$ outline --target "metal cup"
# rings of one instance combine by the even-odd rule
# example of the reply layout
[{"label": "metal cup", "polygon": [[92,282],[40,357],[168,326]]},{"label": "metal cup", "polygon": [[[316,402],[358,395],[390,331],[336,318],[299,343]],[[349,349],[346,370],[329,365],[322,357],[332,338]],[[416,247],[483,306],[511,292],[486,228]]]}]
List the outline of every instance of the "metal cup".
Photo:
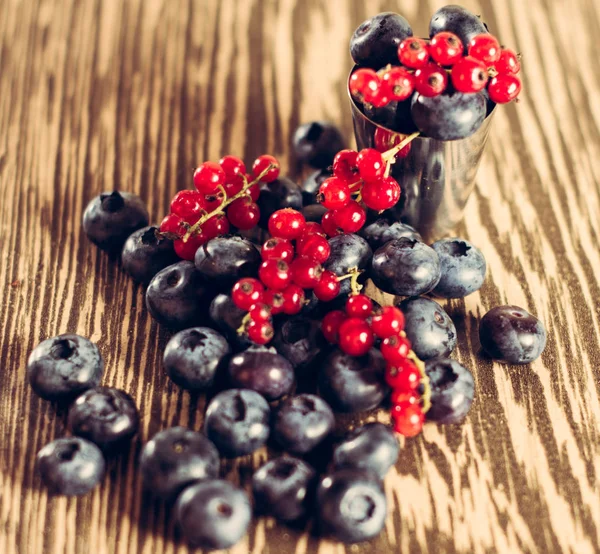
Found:
[{"label": "metal cup", "polygon": [[[463,139],[451,141],[441,141],[424,137],[416,137],[410,144],[410,150],[407,156],[396,160],[392,167],[391,174],[401,186],[402,194],[399,202],[391,211],[394,218],[415,227],[427,242],[432,242],[447,235],[461,221],[466,203],[475,185],[475,177],[488,136],[495,108],[486,118],[479,129],[471,136]],[[375,148],[381,151],[387,149],[382,146],[382,136],[386,145],[398,144],[406,135],[402,135],[369,119],[350,96],[354,128],[358,149]]]}]

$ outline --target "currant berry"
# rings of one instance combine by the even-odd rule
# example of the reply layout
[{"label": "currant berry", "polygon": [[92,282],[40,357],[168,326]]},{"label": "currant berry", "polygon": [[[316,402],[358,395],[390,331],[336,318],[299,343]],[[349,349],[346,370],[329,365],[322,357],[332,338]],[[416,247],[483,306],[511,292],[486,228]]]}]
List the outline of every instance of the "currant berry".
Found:
[{"label": "currant berry", "polygon": [[303,309],[305,296],[303,288],[295,284],[292,284],[282,291],[283,302],[282,309],[283,313],[290,315],[298,314]]},{"label": "currant berry", "polygon": [[268,229],[270,234],[275,237],[290,239],[297,239],[302,233],[306,224],[304,216],[298,211],[291,208],[283,208],[285,209],[278,210],[271,215],[268,222]]},{"label": "currant berry", "polygon": [[193,261],[197,250],[201,246],[209,240],[200,232],[200,233],[189,237],[185,243],[182,239],[174,241],[173,245],[176,253],[179,257],[185,260]]},{"label": "currant berry", "polygon": [[[269,322],[272,320],[272,316],[270,307],[264,302],[259,302],[251,306],[248,312],[249,316],[252,321],[259,322]],[[263,295],[263,299],[264,301],[264,293]]]},{"label": "currant berry", "polygon": [[396,365],[388,364],[386,368],[385,377],[387,383],[392,389],[406,392],[415,391],[419,385],[421,380],[421,376],[420,372],[414,363],[409,360],[405,360],[402,364]]},{"label": "currant berry", "polygon": [[335,220],[335,212],[331,211],[327,211],[323,216],[321,221],[321,225],[324,230],[329,237],[333,237],[344,232],[340,229]]},{"label": "currant berry", "polygon": [[483,89],[487,83],[488,77],[485,64],[481,61],[470,56],[463,58],[453,66],[451,78],[455,89],[464,93],[472,93],[477,92]]},{"label": "currant berry", "polygon": [[268,288],[276,291],[280,291],[286,288],[291,282],[291,276],[290,266],[282,260],[270,259],[262,263],[259,269],[259,277],[263,284]]},{"label": "currant berry", "polygon": [[358,179],[358,173],[357,160],[358,152],[354,150],[346,149],[338,152],[335,157],[333,163],[333,174],[343,180],[352,184]]},{"label": "currant berry", "polygon": [[227,208],[227,216],[231,224],[241,230],[247,230],[253,228],[258,224],[260,217],[260,208],[248,197],[244,196],[233,201]]},{"label": "currant berry", "polygon": [[188,190],[181,190],[173,198],[170,205],[170,211],[187,221],[188,219],[200,216],[203,214],[202,195],[198,191]]},{"label": "currant berry", "polygon": [[375,311],[371,321],[371,327],[376,336],[383,339],[397,335],[403,330],[405,321],[403,312],[398,308],[394,306],[385,306]]},{"label": "currant berry", "polygon": [[338,342],[341,350],[347,354],[354,356],[362,356],[366,354],[374,344],[374,335],[369,325],[365,320],[358,318],[348,318],[339,326],[339,337]]},{"label": "currant berry", "polygon": [[304,243],[314,235],[320,236],[326,238],[327,234],[320,223],[312,221],[307,221],[300,237],[296,239],[296,248],[299,252],[303,247]]},{"label": "currant berry", "polygon": [[499,104],[507,103],[517,98],[521,90],[521,81],[517,76],[509,74],[501,74],[491,79],[488,88],[489,97],[492,101]]},{"label": "currant berry", "polygon": [[290,266],[293,282],[304,289],[313,289],[318,283],[322,277],[323,269],[319,262],[303,256],[300,256],[293,260]]},{"label": "currant berry", "polygon": [[223,185],[227,198],[230,198],[241,192],[244,186],[244,180],[241,175],[237,175],[232,178],[227,177],[227,182]]},{"label": "currant berry", "polygon": [[418,404],[420,400],[419,396],[416,392],[412,391],[398,390],[393,390],[390,397],[390,401],[393,408],[396,405],[405,403],[412,404]]},{"label": "currant berry", "polygon": [[394,425],[394,430],[398,433],[406,437],[413,437],[419,434],[422,429],[424,421],[424,415],[421,408],[418,404],[402,403],[394,406],[392,414]]},{"label": "currant berry", "polygon": [[341,325],[346,321],[347,317],[343,311],[339,310],[334,310],[324,315],[321,326],[322,332],[327,341],[332,344],[337,344],[339,337],[339,330]]},{"label": "currant berry", "polygon": [[353,97],[357,98],[360,101],[371,105],[377,98],[380,93],[381,82],[379,77],[375,71],[371,69],[363,68],[353,72],[350,78],[349,85],[349,89]]},{"label": "currant berry", "polygon": [[[387,129],[381,127],[375,128],[374,139],[374,147],[380,152],[386,152],[399,144],[407,136],[397,133],[395,133]],[[401,150],[396,153],[395,158],[398,159],[406,158],[410,152],[412,143],[408,142]]]},{"label": "currant berry", "polygon": [[255,321],[251,320],[246,327],[246,332],[249,339],[256,344],[263,345],[267,344],[274,337],[274,330],[272,324],[266,321]]},{"label": "currant berry", "polygon": [[313,290],[317,299],[324,302],[328,302],[334,299],[339,295],[341,287],[336,274],[330,271],[326,270],[323,272],[320,280]]},{"label": "currant berry", "polygon": [[356,161],[360,176],[365,181],[377,181],[383,178],[386,169],[386,165],[380,152],[372,148],[367,148],[360,151]]},{"label": "currant berry", "polygon": [[403,67],[392,67],[384,72],[382,80],[382,88],[387,88],[387,95],[390,101],[395,101],[402,102],[412,95],[415,86],[413,74]]},{"label": "currant berry", "polygon": [[[280,165],[277,159],[270,155],[262,155],[255,160],[252,169],[252,176],[257,180],[260,176],[260,181],[266,183],[272,182],[278,178],[280,171]],[[261,178],[260,175],[266,171],[266,172]],[[271,165],[271,169],[267,170]]]},{"label": "currant berry", "polygon": [[350,296],[346,302],[345,309],[346,312],[349,317],[354,318],[366,319],[371,316],[373,308],[373,304],[370,298],[362,294],[358,294],[353,296]]},{"label": "currant berry", "polygon": [[187,228],[186,224],[181,217],[175,214],[170,213],[163,219],[160,225],[159,229],[161,233],[176,235],[180,237],[184,236],[187,232]]},{"label": "currant berry", "polygon": [[429,47],[429,52],[432,59],[443,66],[453,66],[462,56],[464,51],[464,47],[459,37],[452,33],[448,32],[440,32],[432,37]]},{"label": "currant berry", "polygon": [[211,194],[215,193],[218,187],[224,185],[226,178],[225,173],[221,167],[216,163],[208,161],[202,164],[195,170],[193,178],[194,184],[197,190],[203,194]]},{"label": "currant berry", "polygon": [[399,335],[388,337],[382,341],[380,348],[382,354],[384,358],[389,364],[398,365],[402,364],[407,357],[410,351],[411,345],[408,339]]},{"label": "currant berry", "polygon": [[347,182],[338,177],[334,176],[325,180],[320,186],[319,191],[319,195],[321,203],[326,209],[333,210],[338,209],[343,207],[350,201],[351,197],[350,189]]},{"label": "currant berry", "polygon": [[519,58],[516,52],[510,49],[503,49],[497,62],[495,62],[494,66],[496,70],[499,74],[513,74],[515,75],[519,73],[521,68]]},{"label": "currant berry", "polygon": [[263,296],[264,288],[263,284],[258,279],[252,278],[243,278],[236,282],[232,289],[232,299],[235,305],[239,308],[247,311],[254,305],[261,302]]},{"label": "currant berry", "polygon": [[201,201],[202,207],[207,213],[211,213],[217,209],[222,205],[225,200],[225,195],[222,191],[218,191],[212,194],[203,195]]},{"label": "currant berry", "polygon": [[329,257],[331,250],[329,243],[326,238],[320,235],[313,234],[298,244],[298,253],[306,258],[311,259],[320,264],[324,263]]},{"label": "currant berry", "polygon": [[229,232],[230,226],[229,222],[227,218],[224,214],[217,214],[212,217],[202,224],[202,232],[205,237],[207,241],[213,238],[227,234]]},{"label": "currant berry", "polygon": [[334,221],[341,230],[346,233],[356,233],[363,227],[366,221],[366,212],[359,203],[353,200],[349,202],[347,206],[338,210],[332,211]]},{"label": "currant berry", "polygon": [[226,155],[219,160],[219,164],[223,170],[226,177],[226,181],[238,180],[239,176],[245,174],[246,170],[246,167],[244,163],[240,158],[230,155]]},{"label": "currant berry", "polygon": [[289,263],[294,259],[294,246],[289,240],[276,237],[272,237],[263,244],[261,251],[261,256],[263,260],[274,259],[279,259]]},{"label": "currant berry", "polygon": [[282,292],[268,289],[264,292],[263,297],[263,301],[266,305],[270,307],[272,315],[276,315],[283,312],[283,308],[284,300]]},{"label": "currant berry", "polygon": [[396,180],[391,177],[387,177],[378,182],[368,182],[363,185],[361,192],[362,200],[367,207],[377,211],[381,211],[389,209],[396,205],[400,198],[401,190],[399,185]]},{"label": "currant berry", "polygon": [[446,71],[435,63],[430,63],[416,70],[415,75],[415,88],[418,93],[426,97],[434,97],[443,93],[447,86],[448,80],[448,76]]},{"label": "currant berry", "polygon": [[481,60],[487,68],[499,60],[502,50],[498,40],[492,35],[488,33],[483,33],[473,37],[469,44],[468,51],[468,55],[474,58]]},{"label": "currant berry", "polygon": [[412,69],[417,69],[423,67],[428,63],[430,55],[428,45],[425,40],[415,37],[409,37],[401,42],[398,49],[398,57],[401,64]]}]

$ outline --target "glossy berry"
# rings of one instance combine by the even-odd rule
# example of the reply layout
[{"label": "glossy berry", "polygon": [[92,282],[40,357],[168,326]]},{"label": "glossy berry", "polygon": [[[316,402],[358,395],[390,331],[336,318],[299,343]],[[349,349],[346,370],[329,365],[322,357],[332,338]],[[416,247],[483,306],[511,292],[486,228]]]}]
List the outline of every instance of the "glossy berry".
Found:
[{"label": "glossy berry", "polygon": [[270,259],[262,263],[259,269],[259,276],[260,280],[265,286],[267,288],[278,291],[285,289],[292,281],[292,272],[289,265],[282,260]]},{"label": "glossy berry", "polygon": [[424,67],[429,61],[429,46],[425,40],[415,37],[410,37],[401,42],[398,49],[398,58],[401,64],[409,68],[414,69]]},{"label": "glossy berry", "polygon": [[303,229],[301,236],[297,240],[296,244],[299,249],[301,246],[310,236],[315,235],[319,235],[323,237],[327,236],[324,230],[319,222],[313,221],[307,221]]},{"label": "glossy berry", "polygon": [[373,250],[376,250],[383,245],[391,240],[405,237],[422,242],[422,237],[414,228],[409,225],[396,221],[389,221],[385,218],[380,218],[365,226],[360,232],[360,236],[366,239]]},{"label": "glossy berry", "polygon": [[272,316],[271,311],[269,306],[263,302],[258,302],[260,303],[255,304],[248,310],[248,314],[251,320],[259,322],[265,321],[269,322],[272,320]]},{"label": "glossy berry", "polygon": [[521,67],[518,54],[510,49],[506,48],[501,51],[499,59],[493,64],[497,72],[501,74],[512,74],[517,75],[520,71]]},{"label": "glossy berry", "polygon": [[232,290],[232,299],[236,306],[244,310],[249,310],[252,306],[261,301],[264,289],[264,285],[257,279],[248,277],[239,280],[234,286]]},{"label": "glossy berry", "polygon": [[358,152],[354,150],[346,149],[338,152],[335,157],[333,163],[333,172],[335,176],[351,184],[355,183],[358,179],[358,169],[356,161],[357,161]]},{"label": "glossy berry", "polygon": [[491,79],[488,88],[489,97],[491,101],[500,104],[508,103],[518,97],[521,90],[521,82],[519,78],[514,75],[506,74],[500,74]]},{"label": "glossy berry", "polygon": [[156,273],[168,266],[178,262],[178,257],[174,250],[173,241],[160,234],[158,228],[153,226],[140,229],[131,234],[125,243],[121,255],[121,260],[124,271],[130,275],[133,279],[144,284],[149,283]]},{"label": "glossy berry", "polygon": [[383,178],[385,172],[386,166],[381,153],[372,148],[367,148],[359,151],[356,161],[360,177],[365,181],[372,181],[376,182]]},{"label": "glossy berry", "polygon": [[447,72],[435,63],[429,63],[416,70],[415,75],[415,90],[421,95],[427,97],[434,97],[440,95],[447,88],[448,78]]},{"label": "glossy berry", "polygon": [[321,221],[321,225],[325,232],[329,237],[334,237],[344,232],[340,229],[335,220],[335,213],[332,211],[327,211],[322,217]]},{"label": "glossy berry", "polygon": [[383,340],[380,346],[381,353],[388,364],[398,365],[399,366],[404,363],[411,349],[411,343],[407,338],[400,335],[393,335]]},{"label": "glossy berry", "polygon": [[261,249],[261,256],[263,260],[274,259],[282,260],[289,263],[294,259],[294,246],[289,240],[281,238],[273,237],[264,243]]},{"label": "glossy berry", "polygon": [[471,56],[467,56],[459,60],[453,67],[451,76],[454,87],[457,91],[465,93],[473,93],[481,90],[487,85],[488,77],[485,64],[479,60]]},{"label": "glossy berry", "polygon": [[367,207],[376,211],[381,211],[389,209],[396,205],[400,198],[401,190],[397,181],[391,177],[387,177],[377,182],[366,182],[361,189],[362,200]]},{"label": "glossy berry", "polygon": [[208,240],[210,240],[228,233],[230,229],[229,221],[225,215],[226,214],[216,214],[203,223],[201,229],[204,236]]},{"label": "glossy berry", "polygon": [[383,339],[397,335],[404,329],[404,316],[401,310],[394,306],[385,306],[374,311],[371,321],[371,327],[376,336]]},{"label": "glossy berry", "polygon": [[301,243],[298,247],[298,253],[302,256],[313,260],[318,263],[323,263],[328,259],[330,252],[330,247],[326,238],[320,235],[315,235],[310,236]]},{"label": "glossy berry", "polygon": [[296,284],[291,284],[282,291],[283,301],[282,312],[288,315],[294,315],[299,313],[304,306],[305,296],[303,287]]},{"label": "glossy berry", "polygon": [[429,52],[432,59],[439,64],[443,66],[452,66],[463,56],[464,47],[461,41],[455,34],[448,32],[441,32],[432,37],[429,46]]},{"label": "glossy berry", "polygon": [[421,374],[415,364],[410,360],[404,360],[403,364],[393,365],[391,364],[387,366],[385,376],[387,384],[394,390],[409,391],[415,391],[421,382]]},{"label": "glossy berry", "polygon": [[272,324],[266,321],[257,321],[251,320],[246,327],[246,333],[249,340],[258,345],[265,345],[274,337],[274,330]]},{"label": "glossy berry", "polygon": [[218,187],[223,185],[225,183],[226,177],[224,170],[216,163],[208,161],[202,164],[195,170],[193,178],[194,184],[197,190],[203,194],[212,194],[216,192]]},{"label": "glossy berry", "polygon": [[[273,342],[274,348],[291,363],[299,376],[305,378],[313,369],[317,369],[313,363],[317,361],[317,357],[325,345],[324,339],[321,330],[321,321],[307,317],[303,315],[299,315],[287,319],[278,327]],[[310,384],[303,382],[298,385]]]},{"label": "glossy berry", "polygon": [[231,224],[239,229],[244,230],[250,229],[257,225],[260,219],[260,210],[257,204],[254,203],[250,197],[244,196],[233,201],[227,208],[227,216]]},{"label": "glossy berry", "polygon": [[289,208],[285,208],[275,212],[269,217],[268,228],[270,234],[275,237],[288,239],[292,240],[298,238],[302,233],[306,223],[303,215],[299,211]]},{"label": "glossy berry", "polygon": [[[317,195],[321,184],[327,179],[332,176],[332,172],[329,166],[325,169],[317,170],[309,175],[303,182],[301,186],[302,191],[303,209],[303,213],[306,216],[305,212],[307,207],[311,213],[315,209],[323,208],[318,203]],[[306,217],[307,220],[315,221],[319,221],[320,218],[313,219]],[[316,206],[319,208],[311,208],[311,206]]]},{"label": "glossy berry", "polygon": [[416,404],[408,403],[401,403],[396,405],[395,405],[392,411],[393,425],[396,432],[406,437],[413,437],[419,434],[422,429],[425,417],[420,406]]},{"label": "glossy berry", "polygon": [[446,358],[435,358],[426,362],[425,371],[430,381],[431,395],[431,406],[426,415],[426,419],[445,424],[451,424],[460,422],[465,418],[471,407],[474,397],[474,379],[470,371],[454,360]]},{"label": "glossy berry", "polygon": [[290,208],[300,211],[303,206],[303,196],[301,187],[289,178],[281,177],[269,183],[264,183],[260,185],[260,196],[257,202],[261,211],[260,227],[267,229],[270,217],[274,212],[286,208]]},{"label": "glossy berry", "polygon": [[225,200],[225,195],[222,191],[218,190],[216,193],[204,195],[202,199],[203,209],[208,213],[212,212],[222,205]]},{"label": "glossy berry", "polygon": [[492,35],[488,33],[483,33],[473,37],[469,43],[468,48],[468,56],[481,60],[487,68],[491,66],[500,59],[501,53],[501,48],[497,39]]},{"label": "glossy berry", "polygon": [[396,405],[404,403],[415,404],[420,404],[420,397],[417,392],[410,390],[409,391],[403,390],[393,390],[390,397],[390,401],[393,410]]},{"label": "glossy berry", "polygon": [[328,302],[337,297],[340,292],[341,286],[336,274],[330,271],[324,270],[320,280],[313,289],[315,294],[320,301]]},{"label": "glossy berry", "polygon": [[369,297],[362,294],[358,294],[350,297],[347,301],[345,306],[345,310],[348,317],[353,317],[362,319],[366,319],[371,316],[373,308],[373,304]]},{"label": "glossy berry", "polygon": [[181,237],[186,234],[187,230],[186,222],[179,216],[175,214],[170,213],[163,219],[161,223],[159,228],[160,232],[165,234],[176,235],[176,237]]},{"label": "glossy berry", "polygon": [[245,321],[244,319],[248,312],[236,306],[233,301],[230,295],[222,294],[218,294],[211,302],[209,308],[209,321],[212,327],[216,329],[226,337],[232,350],[241,350],[246,348],[251,345],[246,336],[238,334],[238,330]]},{"label": "glossy berry", "polygon": [[[269,183],[278,178],[280,171],[280,165],[277,159],[270,155],[262,155],[255,160],[252,167],[252,175],[254,179],[258,179],[260,177],[260,182]],[[261,177],[259,176],[264,172],[267,172]]]},{"label": "glossy berry", "polygon": [[355,233],[363,227],[366,221],[366,213],[363,207],[356,201],[352,200],[343,208],[333,211],[333,219],[338,228],[347,233]]},{"label": "glossy berry", "polygon": [[325,315],[322,322],[322,332],[327,341],[333,344],[337,344],[339,340],[339,329],[343,322],[345,322],[348,317],[346,313],[340,310],[333,310]]},{"label": "glossy berry", "polygon": [[173,198],[170,205],[170,209],[172,213],[177,215],[189,223],[194,223],[201,216],[204,211],[203,199],[204,195],[198,191],[192,190],[181,190]]},{"label": "glossy berry", "polygon": [[329,167],[333,162],[334,157],[338,151],[344,148],[345,144],[342,136],[338,128],[333,123],[322,121],[314,121],[299,126],[294,133],[293,140],[294,151],[296,155],[296,160],[301,163],[307,163],[313,167],[323,169]]},{"label": "glossy berry", "polygon": [[394,66],[388,69],[384,72],[382,80],[382,87],[387,88],[387,93],[390,101],[402,102],[411,96],[415,87],[413,74],[409,72],[406,68]]},{"label": "glossy berry", "polygon": [[290,266],[293,282],[304,289],[311,289],[315,287],[321,278],[323,270],[322,266],[316,260],[302,256],[301,256],[294,259]]},{"label": "glossy berry", "polygon": [[345,320],[341,325],[339,329],[339,339],[338,343],[341,350],[347,354],[354,356],[362,356],[366,354],[374,344],[374,335],[368,323],[360,318],[353,317]]},{"label": "glossy berry", "polygon": [[266,305],[270,307],[272,315],[276,315],[283,312],[284,297],[281,291],[265,290],[263,296],[263,301]]},{"label": "glossy berry", "polygon": [[197,250],[208,241],[208,238],[202,234],[202,228],[197,233],[190,236],[186,239],[175,240],[173,246],[177,255],[181,260],[192,261],[194,260]]},{"label": "glossy berry", "polygon": [[321,202],[327,209],[332,210],[338,209],[343,207],[351,200],[351,193],[347,182],[338,177],[334,176],[324,181],[321,185],[319,191],[319,195]]},{"label": "glossy berry", "polygon": [[237,179],[240,175],[244,175],[246,172],[246,167],[244,163],[240,158],[230,155],[226,155],[219,160],[219,164],[224,172],[226,177],[226,181],[231,181]]},{"label": "glossy berry", "polygon": [[[350,270],[354,268],[361,269],[366,269],[373,255],[372,251],[366,240],[359,236],[354,234],[343,234],[329,239],[331,251],[330,255],[327,261],[324,265],[325,269],[333,272],[339,277],[348,274]],[[340,282],[341,294],[349,295],[351,291],[350,279],[346,279]]]},{"label": "glossy berry", "polygon": [[458,5],[448,5],[441,8],[433,14],[430,22],[429,31],[429,36],[432,37],[441,32],[446,31],[451,32],[457,35],[466,49],[474,36],[487,32],[484,24],[478,16],[472,13],[463,7]]}]

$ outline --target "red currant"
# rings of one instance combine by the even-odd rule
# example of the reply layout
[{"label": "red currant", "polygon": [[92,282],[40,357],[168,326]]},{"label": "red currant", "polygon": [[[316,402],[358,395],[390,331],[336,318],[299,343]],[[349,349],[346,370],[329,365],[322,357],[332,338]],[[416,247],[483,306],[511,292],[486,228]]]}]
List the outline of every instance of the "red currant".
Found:
[{"label": "red currant", "polygon": [[202,231],[205,236],[207,240],[209,240],[218,236],[224,235],[228,233],[230,228],[229,222],[227,218],[224,214],[217,214],[212,217],[202,224]]},{"label": "red currant", "polygon": [[232,288],[232,300],[237,307],[243,310],[249,310],[254,305],[262,301],[263,297],[264,287],[262,283],[257,279],[248,277],[238,280]]},{"label": "red currant", "polygon": [[322,216],[321,225],[324,230],[329,237],[332,237],[344,233],[338,226],[335,220],[335,212],[329,211]]},{"label": "red currant", "polygon": [[170,213],[162,221],[159,229],[161,233],[167,233],[179,236],[181,237],[185,235],[187,231],[187,227],[185,223],[182,218],[175,214]]},{"label": "red currant", "polygon": [[333,163],[333,174],[343,180],[352,184],[358,179],[358,172],[357,161],[358,152],[354,150],[346,149],[338,152],[335,157]]},{"label": "red currant", "polygon": [[354,318],[367,319],[372,314],[373,304],[370,298],[362,294],[356,294],[358,295],[350,296],[346,302],[345,309],[348,316]]},{"label": "red currant", "polygon": [[274,337],[274,330],[272,325],[270,322],[262,321],[255,321],[251,320],[246,327],[246,332],[250,340],[255,343],[261,345],[267,344]]},{"label": "red currant", "polygon": [[329,257],[331,249],[328,240],[324,237],[320,235],[311,235],[299,244],[298,245],[298,252],[300,255],[313,260],[321,264],[325,262]]},{"label": "red currant", "polygon": [[202,203],[203,195],[197,191],[189,190],[182,190],[177,193],[172,200],[170,206],[171,212],[179,216],[185,220],[196,217],[201,216],[203,212],[203,207]]},{"label": "red currant", "polygon": [[338,209],[343,207],[350,201],[351,197],[350,189],[347,182],[338,177],[334,176],[325,180],[320,186],[319,193],[321,201],[324,207],[330,210]]},{"label": "red currant", "polygon": [[227,216],[231,224],[239,229],[244,230],[250,229],[256,226],[260,218],[260,210],[257,204],[253,203],[249,197],[244,196],[233,201],[227,208]]},{"label": "red currant", "polygon": [[261,188],[259,183],[256,183],[248,188],[245,193],[248,194],[254,203],[257,201],[260,195]]},{"label": "red currant", "polygon": [[340,310],[333,310],[325,315],[322,321],[321,328],[324,336],[327,341],[333,344],[337,344],[339,337],[339,330],[342,323],[346,321],[347,317],[345,313]]},{"label": "red currant", "polygon": [[365,320],[358,318],[348,318],[339,326],[339,346],[342,351],[352,356],[361,356],[366,354],[374,344],[374,336],[369,325]]},{"label": "red currant", "polygon": [[[380,152],[385,152],[398,145],[406,136],[401,134],[395,133],[387,129],[380,127],[376,127],[374,135],[374,147]],[[396,153],[395,158],[400,159],[407,157],[410,152],[412,143],[408,142],[400,151]]]},{"label": "red currant", "polygon": [[394,365],[388,364],[386,368],[385,377],[387,384],[393,389],[407,392],[416,390],[419,385],[421,380],[421,376],[420,372],[414,363],[410,360],[406,360],[400,365]]},{"label": "red currant", "polygon": [[262,263],[259,269],[259,278],[266,287],[275,290],[280,291],[286,288],[291,282],[292,275],[290,270],[290,266],[282,260],[270,259],[263,262]]},{"label": "red currant", "polygon": [[503,49],[497,62],[495,62],[494,66],[497,72],[501,74],[519,74],[521,66],[520,65],[519,57],[513,50],[509,49]]},{"label": "red currant", "polygon": [[305,218],[300,212],[291,208],[283,208],[285,209],[278,210],[271,215],[268,222],[268,229],[270,234],[275,237],[290,239],[295,239],[302,235],[305,225]]},{"label": "red currant", "polygon": [[421,408],[418,404],[402,403],[394,406],[392,413],[394,424],[394,430],[398,433],[406,437],[413,437],[419,434],[422,429],[424,421],[424,415]]},{"label": "red currant", "polygon": [[380,348],[382,354],[385,360],[390,364],[398,365],[403,363],[410,351],[411,345],[408,339],[399,335],[388,337],[382,341]]},{"label": "red currant", "polygon": [[392,67],[384,72],[382,80],[382,88],[387,88],[387,95],[390,101],[395,101],[402,102],[411,96],[414,90],[414,76],[405,67]]},{"label": "red currant", "polygon": [[347,206],[338,210],[332,211],[333,217],[336,224],[344,233],[356,233],[363,227],[366,221],[366,212],[359,203],[353,200],[349,202]]},{"label": "red currant", "polygon": [[401,190],[399,185],[396,180],[391,177],[387,177],[378,182],[368,182],[363,185],[361,192],[362,200],[367,207],[377,211],[381,211],[389,209],[396,205],[400,198]]},{"label": "red currant", "polygon": [[[263,302],[259,302],[251,306],[248,312],[249,316],[252,321],[261,322],[265,321],[269,323],[272,319],[271,308],[267,304]],[[263,301],[264,299],[264,293],[263,295]]]},{"label": "red currant", "polygon": [[398,308],[394,306],[385,306],[375,311],[371,321],[371,326],[374,332],[379,338],[384,339],[397,335],[403,330],[405,321],[403,312]]},{"label": "red currant", "polygon": [[418,404],[420,399],[417,393],[413,391],[397,390],[393,390],[391,394],[390,400],[392,407],[396,406],[396,405],[405,403],[412,404]]},{"label": "red currant", "polygon": [[263,297],[263,301],[266,305],[270,307],[272,315],[276,315],[282,313],[283,311],[284,298],[282,292],[270,290],[269,289],[264,292]]},{"label": "red currant", "polygon": [[290,266],[293,282],[304,289],[313,289],[318,283],[322,277],[323,269],[319,263],[313,259],[301,256],[293,260]]},{"label": "red currant", "polygon": [[425,66],[429,60],[429,50],[427,42],[425,40],[415,37],[409,37],[401,42],[398,49],[398,57],[401,64],[407,67],[415,69]]},{"label": "red currant", "polygon": [[173,244],[176,254],[181,258],[185,260],[193,261],[197,250],[201,246],[208,240],[201,231],[201,233],[190,236],[185,243],[183,239],[175,240]]},{"label": "red currant", "polygon": [[429,52],[432,59],[443,66],[451,66],[459,60],[463,55],[464,47],[459,37],[452,33],[448,32],[441,32],[432,37],[429,47]]},{"label": "red currant", "polygon": [[219,164],[223,170],[225,174],[227,181],[235,180],[241,175],[245,174],[246,170],[245,164],[240,158],[230,155],[226,155],[219,160]]},{"label": "red currant", "polygon": [[226,178],[225,173],[221,167],[216,163],[208,161],[202,164],[195,170],[193,178],[195,187],[203,194],[211,194],[215,193],[218,187],[224,185]]},{"label": "red currant", "polygon": [[[252,169],[252,175],[256,180],[263,172],[267,172],[260,178],[260,182],[269,183],[278,178],[280,171],[280,165],[277,159],[270,155],[262,155],[255,160]],[[271,165],[271,169],[267,170]]]},{"label": "red currant", "polygon": [[282,311],[288,315],[294,315],[299,313],[303,309],[305,296],[304,291],[299,285],[292,284],[282,291],[283,300]]},{"label": "red currant", "polygon": [[418,93],[426,97],[432,97],[437,96],[443,93],[447,86],[448,80],[448,76],[446,71],[435,63],[430,63],[416,70],[415,75],[415,88]]},{"label": "red currant", "polygon": [[453,66],[451,78],[455,89],[464,93],[472,93],[477,92],[483,89],[487,83],[488,79],[488,75],[484,63],[473,57],[468,56],[463,58]]},{"label": "red currant", "polygon": [[243,190],[244,184],[244,180],[241,175],[237,175],[232,178],[228,178],[227,182],[223,185],[226,194],[229,199]]},{"label": "red currant", "polygon": [[488,33],[482,33],[472,38],[469,44],[468,51],[468,55],[484,62],[486,67],[492,66],[496,62],[498,61],[501,55],[501,47],[496,37]]},{"label": "red currant", "polygon": [[336,274],[330,271],[326,270],[322,273],[321,279],[314,289],[314,293],[318,300],[325,302],[328,302],[336,298],[339,294],[341,287]]},{"label": "red currant", "polygon": [[517,76],[509,74],[500,74],[491,79],[488,89],[490,100],[496,103],[501,104],[507,103],[517,98],[521,90],[521,81]]},{"label": "red currant", "polygon": [[360,176],[364,181],[378,181],[385,175],[386,166],[381,153],[372,148],[367,148],[360,151],[357,157],[357,165]]},{"label": "red currant", "polygon": [[203,209],[208,213],[212,212],[221,206],[225,200],[225,194],[221,191],[216,192],[218,193],[212,194],[204,195],[201,201]]},{"label": "red currant", "polygon": [[369,104],[373,104],[373,102],[378,100],[381,86],[380,79],[376,72],[371,69],[362,68],[353,72],[350,78],[349,85],[349,89],[353,97],[357,98],[362,102]]},{"label": "red currant", "polygon": [[275,237],[272,237],[263,244],[261,251],[262,260],[273,259],[279,259],[289,263],[294,259],[294,246],[289,240]]},{"label": "red currant", "polygon": [[304,228],[300,237],[296,239],[296,248],[299,252],[302,248],[304,243],[311,237],[315,235],[321,236],[325,238],[328,237],[322,226],[317,222],[306,222]]}]

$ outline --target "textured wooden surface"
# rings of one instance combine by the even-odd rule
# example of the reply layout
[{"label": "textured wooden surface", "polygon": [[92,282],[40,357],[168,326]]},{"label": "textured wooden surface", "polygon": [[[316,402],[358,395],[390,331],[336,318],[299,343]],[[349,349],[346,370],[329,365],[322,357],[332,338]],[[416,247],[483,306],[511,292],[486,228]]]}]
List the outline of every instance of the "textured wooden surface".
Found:
[{"label": "textured wooden surface", "polygon": [[[80,215],[90,197],[114,186],[140,193],[158,221],[175,191],[188,186],[194,164],[232,151],[249,159],[268,150],[290,167],[289,136],[298,123],[319,117],[336,121],[350,138],[351,124],[344,83],[351,65],[346,46],[352,30],[363,19],[386,8],[402,12],[422,34],[430,15],[443,1],[287,0],[0,0],[0,489],[0,552],[7,554],[54,553],[186,553],[163,508],[141,493],[135,460],[142,441],[160,429],[177,423],[199,428],[204,402],[174,388],[162,372],[159,358],[167,336],[152,323],[144,307],[143,293],[81,235]],[[488,0],[464,2],[487,21],[491,30],[523,53],[525,92],[520,103],[499,110],[461,232],[481,247],[487,258],[490,272],[482,292],[448,305],[461,337],[456,356],[475,373],[477,398],[466,424],[449,427],[428,426],[422,436],[405,444],[399,463],[385,482],[392,509],[384,533],[372,543],[346,548],[261,520],[232,552],[275,554],[513,552],[589,554],[600,551],[600,192],[600,66],[596,42],[600,33],[600,3],[594,0]],[[64,431],[64,415],[33,395],[24,380],[27,354],[41,339],[68,330],[97,340],[107,363],[104,384],[123,387],[135,397],[143,413],[143,431],[131,453],[112,465],[102,487],[81,501],[47,497],[32,469],[36,451]],[[548,326],[549,342],[543,357],[529,367],[501,367],[478,356],[477,322],[486,310],[499,303],[515,303],[539,315]],[[227,477],[247,483],[251,471],[226,466]],[[240,462],[244,469],[261,462],[260,455]]]}]

